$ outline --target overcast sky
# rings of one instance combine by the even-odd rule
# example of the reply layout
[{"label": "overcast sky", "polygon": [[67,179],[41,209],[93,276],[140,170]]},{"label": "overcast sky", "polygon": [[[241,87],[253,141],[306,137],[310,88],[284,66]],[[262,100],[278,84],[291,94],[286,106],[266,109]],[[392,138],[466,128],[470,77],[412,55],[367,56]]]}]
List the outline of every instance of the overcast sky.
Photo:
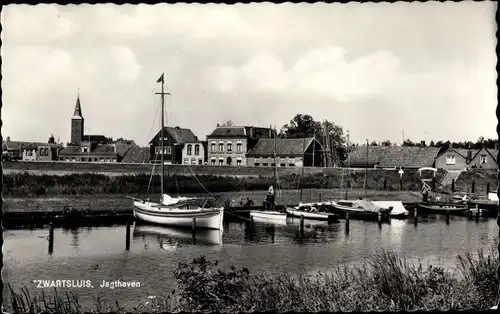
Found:
[{"label": "overcast sky", "polygon": [[497,91],[495,20],[496,2],[439,2],[411,3],[399,2],[372,4],[271,4],[207,5],[197,4],[151,5],[7,5],[2,12],[3,137],[10,136],[11,140],[46,141],[51,133],[66,143],[70,138],[70,123],[79,89],[87,133],[132,139],[143,146],[159,127],[157,111],[161,99],[153,94],[161,89],[156,81],[163,71],[170,95],[166,102],[168,125],[190,128],[202,140],[220,123],[231,119],[235,125],[274,126],[281,127],[297,113],[310,114],[317,120],[328,119],[350,131],[351,140],[361,143],[366,139],[378,141],[387,140],[402,142],[402,128],[406,137],[415,140],[475,140],[480,136],[496,138],[496,120]]}]

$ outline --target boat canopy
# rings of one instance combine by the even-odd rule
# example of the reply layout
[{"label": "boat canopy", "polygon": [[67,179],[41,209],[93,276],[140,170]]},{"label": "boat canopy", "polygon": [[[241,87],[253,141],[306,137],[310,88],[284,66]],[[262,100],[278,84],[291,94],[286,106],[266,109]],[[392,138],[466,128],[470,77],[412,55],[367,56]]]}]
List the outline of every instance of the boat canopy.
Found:
[{"label": "boat canopy", "polygon": [[401,214],[407,215],[409,214],[408,210],[406,210],[402,202],[400,201],[374,201],[372,202],[381,207],[386,208],[392,207],[391,215],[403,215]]},{"label": "boat canopy", "polygon": [[370,201],[369,201],[362,199],[363,200],[358,200],[354,201],[352,207],[362,209],[366,211],[377,212],[381,211],[383,208]]}]

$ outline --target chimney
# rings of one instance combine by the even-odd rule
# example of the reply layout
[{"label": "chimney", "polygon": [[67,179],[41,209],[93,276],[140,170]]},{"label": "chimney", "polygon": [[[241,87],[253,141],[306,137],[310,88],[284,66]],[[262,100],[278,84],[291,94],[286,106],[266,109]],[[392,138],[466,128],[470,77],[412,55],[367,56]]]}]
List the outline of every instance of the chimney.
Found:
[{"label": "chimney", "polygon": [[179,126],[175,126],[175,129],[180,129],[180,127]]},{"label": "chimney", "polygon": [[467,152],[467,163],[471,162],[472,158],[472,151],[469,149]]},{"label": "chimney", "polygon": [[422,148],[426,147],[426,142],[425,141],[421,141],[421,146]]},{"label": "chimney", "polygon": [[496,142],[494,148],[495,146],[495,150],[498,150],[499,148],[498,142]]},{"label": "chimney", "polygon": [[6,140],[8,142],[10,142],[10,136],[8,136]]},{"label": "chimney", "polygon": [[453,144],[451,141],[449,144],[449,149],[452,149],[453,148]]}]

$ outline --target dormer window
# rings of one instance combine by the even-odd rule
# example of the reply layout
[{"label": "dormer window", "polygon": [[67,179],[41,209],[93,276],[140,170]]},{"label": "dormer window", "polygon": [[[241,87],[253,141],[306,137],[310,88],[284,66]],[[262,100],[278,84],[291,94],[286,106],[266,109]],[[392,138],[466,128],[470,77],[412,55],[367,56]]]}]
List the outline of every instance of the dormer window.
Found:
[{"label": "dormer window", "polygon": [[480,164],[486,164],[487,162],[487,158],[486,154],[482,154],[481,156],[480,154]]},{"label": "dormer window", "polygon": [[89,148],[85,146],[86,147],[82,147],[82,152],[84,153],[88,153],[89,152]]},{"label": "dormer window", "polygon": [[449,155],[447,156],[446,157],[446,165],[454,165],[456,164],[455,157],[454,155]]}]

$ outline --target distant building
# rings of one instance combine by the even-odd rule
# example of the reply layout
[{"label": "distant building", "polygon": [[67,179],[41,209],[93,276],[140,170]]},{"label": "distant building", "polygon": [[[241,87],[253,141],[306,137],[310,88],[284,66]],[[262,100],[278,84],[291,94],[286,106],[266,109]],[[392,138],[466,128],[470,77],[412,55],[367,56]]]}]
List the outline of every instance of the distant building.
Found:
[{"label": "distant building", "polygon": [[52,136],[47,143],[35,142],[15,141],[11,141],[9,136],[6,140],[2,144],[2,150],[5,152],[10,152],[14,159],[25,161],[48,161],[57,160],[58,150],[58,145],[54,141]]},{"label": "distant building", "polygon": [[348,154],[348,158],[344,161],[344,165],[355,168],[363,168],[366,166],[369,168],[410,168],[417,169],[423,167],[432,167],[435,165],[435,161],[440,149],[433,147],[403,146],[368,146],[354,146],[349,149],[351,150]]},{"label": "distant building", "polygon": [[273,132],[271,128],[256,127],[250,126],[217,126],[215,130],[207,137],[208,161],[209,165],[228,165],[245,166],[248,164],[246,155],[249,150],[251,150],[260,138],[270,138],[273,136]]},{"label": "distant building", "polygon": [[126,152],[131,147],[125,147],[121,144],[112,143],[112,140],[102,135],[84,135],[84,119],[82,113],[80,98],[78,94],[73,117],[71,120],[71,141],[67,147],[60,151],[58,157],[60,161],[81,162],[119,162]]},{"label": "distant building", "polygon": [[276,151],[276,163],[277,167],[313,167],[323,167],[323,160],[324,162],[321,143],[311,136],[310,138],[281,138],[273,139],[263,138],[259,139],[254,147],[247,153],[247,162],[248,166],[275,166],[274,155]]},{"label": "distant building", "polygon": [[472,156],[469,166],[470,168],[493,169],[497,169],[498,167],[498,163],[497,159],[498,153],[498,149],[489,149],[485,147],[479,150],[478,150],[476,154]]},{"label": "distant building", "polygon": [[186,142],[182,150],[182,156],[183,164],[196,165],[204,165],[207,161],[207,141],[194,141],[192,142]]},{"label": "distant building", "polygon": [[475,155],[479,152],[478,150],[464,149],[458,148],[454,148],[451,143],[447,148],[442,149],[435,161],[435,167],[439,169],[450,170],[463,170],[468,168],[470,163]]},{"label": "distant building", "polygon": [[[190,129],[177,127],[164,127],[163,131],[164,145],[163,157],[165,164],[179,164],[183,163],[183,149],[186,143],[192,143],[199,142],[198,138],[194,134]],[[161,129],[149,143],[150,147],[150,162],[161,163]]]}]

